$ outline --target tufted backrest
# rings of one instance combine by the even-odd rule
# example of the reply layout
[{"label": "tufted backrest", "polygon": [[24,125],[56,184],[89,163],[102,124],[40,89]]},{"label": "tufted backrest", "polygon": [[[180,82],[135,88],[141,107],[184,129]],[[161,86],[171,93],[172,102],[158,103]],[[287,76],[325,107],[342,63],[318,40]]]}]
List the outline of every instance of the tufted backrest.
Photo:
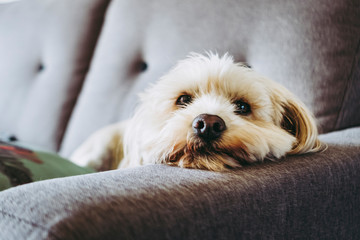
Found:
[{"label": "tufted backrest", "polygon": [[21,140],[51,149],[56,150],[59,146],[69,118],[88,69],[90,62],[102,24],[108,0],[45,0],[25,0],[21,1],[0,4],[0,133],[15,135]]},{"label": "tufted backrest", "polygon": [[104,26],[89,73],[67,130],[61,153],[68,156],[76,146],[95,130],[107,124],[129,117],[136,106],[137,93],[145,88],[150,82],[154,82],[180,59],[184,58],[191,51],[202,53],[207,50],[216,51],[221,54],[228,52],[235,56],[236,60],[246,62],[254,69],[284,85],[304,101],[315,114],[321,131],[327,132],[360,124],[360,85],[359,68],[360,8],[358,0],[322,0],[316,1],[256,0],[252,1],[238,0],[200,0],[196,1],[186,0],[137,0],[127,1],[113,0],[108,10]]},{"label": "tufted backrest", "polygon": [[[256,70],[284,85],[304,101],[315,114],[321,131],[325,132],[360,125],[360,61],[360,5],[358,0],[320,0],[316,1],[256,0],[251,1],[239,0],[170,0],[112,0],[108,8],[108,0],[23,0],[0,5],[0,131],[15,135],[22,140],[57,150],[61,144],[61,153],[67,156],[92,132],[105,125],[131,116],[137,101],[137,93],[156,80],[190,52],[217,51],[220,55],[228,51],[238,61],[246,62]],[[105,23],[101,24],[106,12]]]}]

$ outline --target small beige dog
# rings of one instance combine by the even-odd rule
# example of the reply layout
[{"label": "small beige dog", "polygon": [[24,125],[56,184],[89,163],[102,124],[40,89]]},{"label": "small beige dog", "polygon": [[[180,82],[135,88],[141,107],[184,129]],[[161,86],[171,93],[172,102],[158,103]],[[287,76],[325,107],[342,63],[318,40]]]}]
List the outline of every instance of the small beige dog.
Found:
[{"label": "small beige dog", "polygon": [[186,59],[182,61],[166,75],[144,93],[140,95],[141,103],[134,115],[130,120],[112,125],[100,130],[93,135],[75,151],[71,158],[74,162],[80,165],[87,165],[99,170],[138,166],[145,164],[159,163],[189,168],[205,169],[215,171],[220,171],[236,168],[249,163],[260,162],[266,159],[278,159],[284,156],[318,151],[321,147],[318,137],[318,132],[313,116],[305,106],[295,96],[282,86],[260,75],[244,65],[234,62],[232,57],[226,54],[222,57],[211,53],[206,56],[198,54],[192,54]]}]

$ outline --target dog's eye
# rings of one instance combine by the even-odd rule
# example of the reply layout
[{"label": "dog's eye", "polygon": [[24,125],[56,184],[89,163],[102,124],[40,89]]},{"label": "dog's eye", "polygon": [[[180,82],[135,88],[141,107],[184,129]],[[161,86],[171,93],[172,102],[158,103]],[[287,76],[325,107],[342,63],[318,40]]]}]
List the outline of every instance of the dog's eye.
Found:
[{"label": "dog's eye", "polygon": [[177,99],[176,104],[176,105],[183,106],[188,104],[191,103],[192,99],[193,98],[189,95],[182,95]]},{"label": "dog's eye", "polygon": [[240,100],[235,102],[236,108],[235,114],[236,113],[242,115],[247,115],[251,113],[251,108],[249,104],[243,101]]}]

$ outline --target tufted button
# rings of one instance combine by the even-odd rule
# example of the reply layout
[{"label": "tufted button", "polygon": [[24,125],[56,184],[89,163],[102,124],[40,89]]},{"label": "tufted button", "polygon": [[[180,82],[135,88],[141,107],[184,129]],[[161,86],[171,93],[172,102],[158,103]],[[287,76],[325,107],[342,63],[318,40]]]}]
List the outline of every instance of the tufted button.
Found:
[{"label": "tufted button", "polygon": [[142,61],[138,63],[138,68],[140,72],[143,72],[147,70],[148,66],[146,62]]},{"label": "tufted button", "polygon": [[148,64],[140,58],[136,58],[131,64],[130,62],[129,75],[131,76],[135,76],[148,70]]},{"label": "tufted button", "polygon": [[10,135],[8,139],[10,142],[18,141],[18,138],[14,135]]},{"label": "tufted button", "polygon": [[6,132],[0,132],[0,141],[9,142],[13,142],[18,141],[18,139],[14,134],[10,134]]},{"label": "tufted button", "polygon": [[39,64],[38,66],[38,70],[37,68],[38,72],[40,72],[44,70],[44,65],[43,64]]}]

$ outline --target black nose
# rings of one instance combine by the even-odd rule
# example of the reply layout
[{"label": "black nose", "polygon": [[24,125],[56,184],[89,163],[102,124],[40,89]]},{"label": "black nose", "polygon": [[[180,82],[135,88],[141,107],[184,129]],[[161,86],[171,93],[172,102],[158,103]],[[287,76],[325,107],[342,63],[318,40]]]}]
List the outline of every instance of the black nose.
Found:
[{"label": "black nose", "polygon": [[198,116],[193,120],[192,127],[196,135],[206,140],[212,140],[217,138],[221,136],[222,132],[227,128],[223,119],[216,115],[205,114],[201,114]]}]

